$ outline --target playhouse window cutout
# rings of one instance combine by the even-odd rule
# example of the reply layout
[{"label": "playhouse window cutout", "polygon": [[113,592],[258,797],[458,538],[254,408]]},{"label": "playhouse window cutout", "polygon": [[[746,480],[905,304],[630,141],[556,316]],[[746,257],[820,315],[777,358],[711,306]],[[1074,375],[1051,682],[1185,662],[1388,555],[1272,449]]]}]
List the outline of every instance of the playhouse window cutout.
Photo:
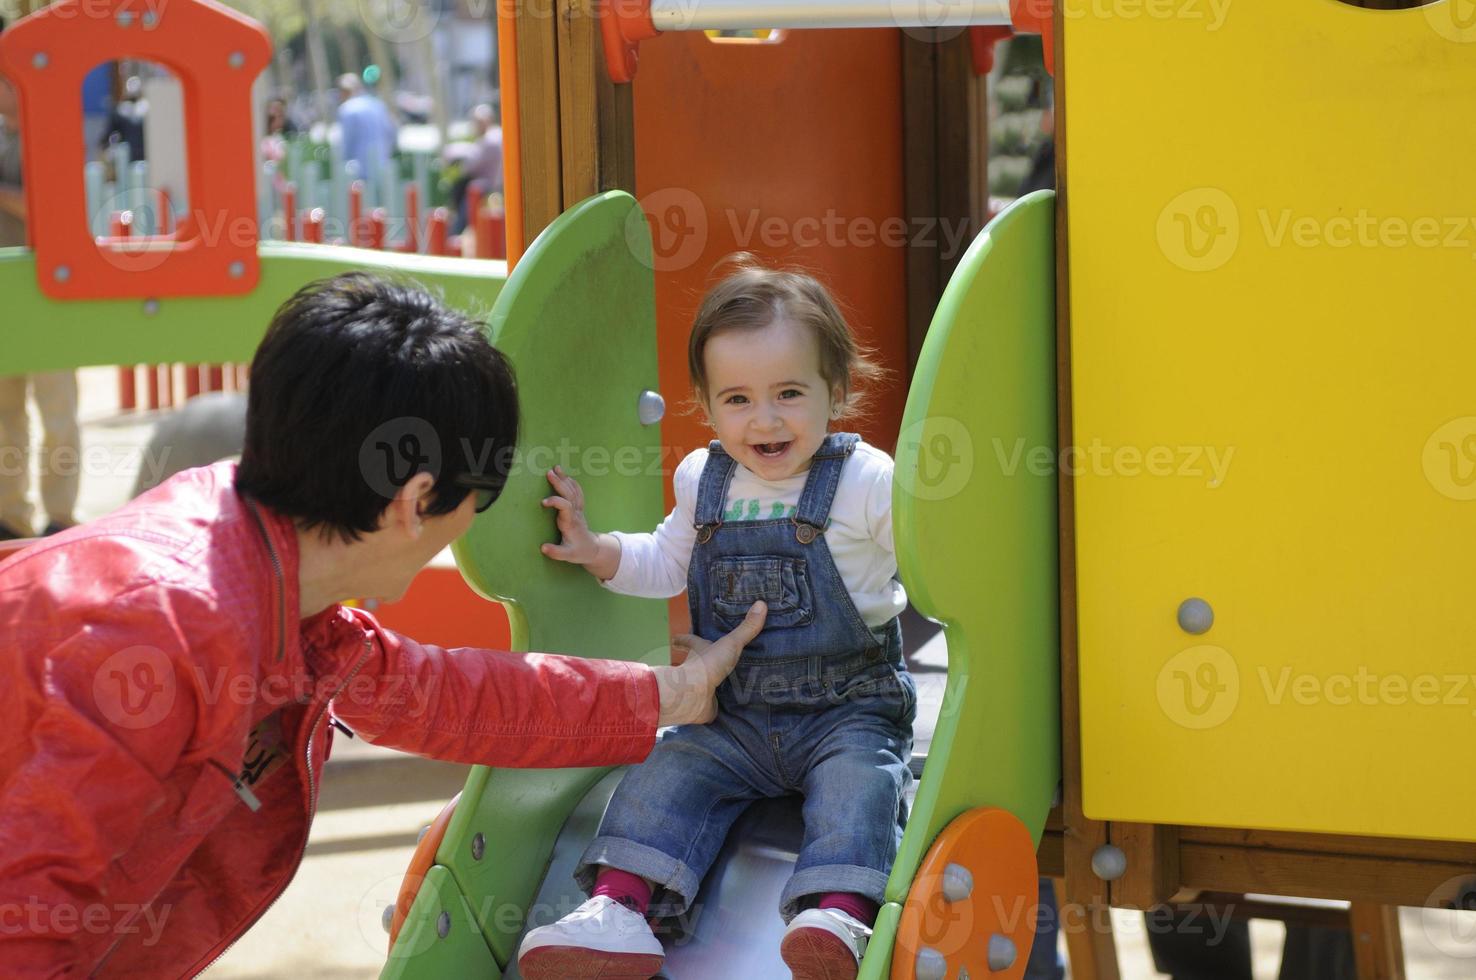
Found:
[{"label": "playhouse window cutout", "polygon": [[787,32],[781,29],[712,29],[703,32],[711,42],[721,44],[742,44],[746,45],[782,43]]},{"label": "playhouse window cutout", "polygon": [[177,240],[180,220],[189,212],[189,176],[182,87],[177,76],[162,65],[146,60],[126,59],[101,63],[85,77],[82,88],[84,157],[82,180],[89,229],[100,250],[108,257],[172,247]]}]

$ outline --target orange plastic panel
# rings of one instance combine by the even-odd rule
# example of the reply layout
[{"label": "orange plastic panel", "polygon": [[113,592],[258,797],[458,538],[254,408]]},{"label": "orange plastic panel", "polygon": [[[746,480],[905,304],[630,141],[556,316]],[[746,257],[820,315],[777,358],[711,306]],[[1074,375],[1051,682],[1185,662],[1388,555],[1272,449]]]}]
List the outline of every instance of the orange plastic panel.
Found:
[{"label": "orange plastic panel", "polygon": [[459,791],[443,808],[418,841],[397,894],[389,932],[388,948],[392,950],[427,873],[434,864],[435,858],[457,807],[460,795]]},{"label": "orange plastic panel", "polygon": [[1014,29],[1018,32],[1040,34],[1043,40],[1043,53],[1045,66],[1049,74],[1054,75],[1054,40],[1055,0],[1011,0],[1011,12]]},{"label": "orange plastic panel", "polygon": [[[17,22],[0,40],[0,63],[18,88],[22,120],[25,188],[39,286],[47,295],[60,299],[226,295],[250,292],[258,274],[250,86],[272,55],[269,37],[257,23],[212,0],[63,0]],[[122,58],[146,59],[167,67],[180,81],[183,96],[191,209],[172,235],[96,242],[90,231],[83,180],[87,149],[82,141],[82,80],[97,63]]]},{"label": "orange plastic panel", "polygon": [[[774,263],[799,266],[820,276],[835,293],[853,328],[892,373],[857,426],[866,439],[889,451],[897,438],[908,375],[906,335],[906,276],[904,239],[943,233],[926,221],[904,225],[900,32],[893,30],[786,30],[781,41],[763,44],[718,44],[699,32],[670,33],[645,48],[634,88],[637,194],[652,225],[662,392],[675,409],[690,395],[686,353],[692,318],[717,260],[743,249]],[[712,437],[700,416],[670,410],[663,424],[669,467]]]},{"label": "orange plastic panel", "polygon": [[[904,223],[900,31],[889,29],[865,30],[789,30],[774,44],[719,44],[700,32],[672,32],[643,47],[640,71],[633,84],[637,194],[651,224],[656,289],[660,383],[671,409],[663,422],[664,466],[668,474],[688,451],[707,444],[713,435],[698,413],[683,412],[690,394],[686,353],[692,318],[717,260],[741,249],[776,263],[799,266],[819,275],[834,291],[853,328],[892,374],[876,391],[865,419],[848,423],[872,443],[890,452],[899,430],[907,377],[905,238],[941,234],[937,227]],[[671,603],[673,628],[686,621],[686,599]]]},{"label": "orange plastic panel", "polygon": [[[1039,891],[1035,844],[1029,830],[1009,811],[994,807],[972,809],[951,821],[936,840],[920,866],[902,912],[892,959],[891,980],[914,980],[919,952],[926,947],[946,957],[948,977],[970,976],[1017,980],[1023,977],[1034,936]],[[972,874],[973,886],[966,898],[950,901],[944,894],[945,871],[949,865],[957,865]],[[1009,937],[1017,951],[1012,966],[994,972],[989,968],[988,947],[992,935]]]}]

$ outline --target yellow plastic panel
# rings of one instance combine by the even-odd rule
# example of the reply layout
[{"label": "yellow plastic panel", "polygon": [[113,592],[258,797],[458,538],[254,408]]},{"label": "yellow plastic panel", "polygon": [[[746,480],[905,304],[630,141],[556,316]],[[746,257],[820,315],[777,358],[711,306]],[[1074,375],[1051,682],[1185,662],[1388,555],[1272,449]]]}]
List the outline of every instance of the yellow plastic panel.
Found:
[{"label": "yellow plastic panel", "polygon": [[[1064,0],[1069,242],[1075,445],[1062,459],[1075,475],[1085,810],[1091,818],[1465,840],[1476,839],[1476,782],[1469,778],[1469,749],[1476,732],[1476,228],[1475,23],[1468,0],[1405,11],[1370,11],[1324,0]],[[1215,613],[1210,631],[1192,636],[1175,622],[1181,600],[1203,596]]]}]

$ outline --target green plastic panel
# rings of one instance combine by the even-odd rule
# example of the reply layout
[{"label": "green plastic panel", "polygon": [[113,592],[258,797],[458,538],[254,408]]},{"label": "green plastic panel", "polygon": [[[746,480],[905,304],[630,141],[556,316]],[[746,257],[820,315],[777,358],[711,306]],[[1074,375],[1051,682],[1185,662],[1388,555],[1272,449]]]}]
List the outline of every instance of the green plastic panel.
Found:
[{"label": "green plastic panel", "polygon": [[384,980],[404,980],[411,977],[472,978],[479,980],[500,980],[502,974],[471,914],[471,905],[459,890],[452,876],[445,868],[431,867],[428,872],[381,975]]},{"label": "green plastic panel", "polygon": [[494,341],[516,364],[522,417],[518,464],[500,500],[453,546],[457,561],[471,585],[487,597],[507,601],[518,647],[630,660],[666,652],[667,626],[664,604],[611,594],[580,567],[542,558],[540,544],[558,540],[554,516],[539,503],[552,492],[544,474],[557,461],[585,487],[587,519],[594,529],[650,530],[664,517],[663,465],[659,425],[642,425],[636,412],[642,391],[658,389],[654,290],[648,231],[635,200],[621,191],[592,197],[568,210],[539,235],[510,276],[491,313]]},{"label": "green plastic panel", "polygon": [[489,313],[508,275],[505,262],[411,255],[320,245],[273,243],[260,245],[261,275],[257,288],[246,296],[177,298],[152,302],[130,299],[63,302],[45,297],[36,284],[34,254],[23,248],[0,249],[0,297],[4,297],[3,339],[0,349],[0,375],[91,366],[160,363],[224,363],[249,362],[277,307],[300,287],[313,280],[355,269],[403,275],[441,292],[451,305],[480,316]]},{"label": "green plastic panel", "polygon": [[1039,841],[1060,774],[1056,445],[1054,192],[1042,191],[1018,201],[994,219],[967,251],[945,291],[923,345],[907,402],[896,457],[894,528],[900,572],[914,606],[946,627],[949,668],[941,712],[900,852],[886,890],[890,900],[904,902],[918,866],[935,837],[957,815],[982,805],[1002,806],[1020,819]]},{"label": "green plastic panel", "polygon": [[[642,391],[657,389],[654,288],[647,225],[633,197],[613,191],[582,202],[563,214],[534,241],[511,275],[492,313],[495,341],[516,363],[523,416],[520,446],[523,455],[502,497],[453,548],[463,573],[478,592],[507,602],[516,648],[661,663],[669,657],[666,605],[659,601],[618,596],[602,588],[584,569],[543,558],[538,545],[558,539],[554,518],[539,502],[551,492],[543,474],[556,459],[584,486],[590,526],[599,529],[653,529],[664,515],[664,481],[659,425],[641,425],[636,410]],[[485,935],[499,963],[507,963],[559,832],[572,809],[607,770],[492,770],[474,768],[437,856],[474,902]],[[471,843],[477,833],[486,841],[483,860],[473,858]]]},{"label": "green plastic panel", "polygon": [[883,980],[890,976],[891,960],[903,907],[896,902],[888,902],[880,908],[865,955],[858,971],[857,980]]}]

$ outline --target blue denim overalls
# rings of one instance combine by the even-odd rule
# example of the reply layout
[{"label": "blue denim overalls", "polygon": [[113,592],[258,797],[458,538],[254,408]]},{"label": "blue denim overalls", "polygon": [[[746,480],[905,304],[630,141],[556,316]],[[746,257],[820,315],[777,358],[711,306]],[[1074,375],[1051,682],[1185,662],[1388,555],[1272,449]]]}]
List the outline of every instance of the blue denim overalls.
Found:
[{"label": "blue denim overalls", "polygon": [[588,893],[600,864],[641,875],[656,883],[650,913],[665,918],[686,910],[736,818],[754,799],[803,793],[805,832],[795,871],[781,895],[781,913],[786,922],[804,907],[804,898],[834,891],[857,893],[879,903],[901,837],[916,700],[915,685],[902,660],[900,624],[896,618],[874,630],[865,626],[833,562],[823,534],[843,467],[859,439],[855,434],[830,433],[814,456],[799,504],[791,518],[724,523],[722,510],[737,463],[714,441],[700,481],[696,507],[697,539],[688,568],[688,590],[694,633],[715,641],[738,624],[756,599],[768,603],[767,623],[718,692],[719,715],[711,724],[681,726],[666,733],[645,762],[631,769],[616,790],[595,839],[582,856],[575,878]]}]

